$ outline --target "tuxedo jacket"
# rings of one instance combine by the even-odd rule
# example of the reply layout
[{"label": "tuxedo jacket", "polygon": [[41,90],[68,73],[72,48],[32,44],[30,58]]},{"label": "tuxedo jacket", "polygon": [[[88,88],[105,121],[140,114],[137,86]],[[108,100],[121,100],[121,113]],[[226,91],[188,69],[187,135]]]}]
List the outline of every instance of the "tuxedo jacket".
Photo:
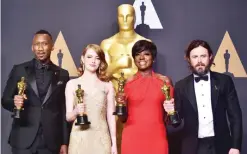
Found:
[{"label": "tuxedo jacket", "polygon": [[[230,148],[235,148],[240,150],[242,141],[242,114],[237,94],[232,78],[230,76],[210,71],[211,91],[211,101],[213,116],[213,120],[215,136],[215,146],[217,154],[228,154]],[[198,113],[197,104],[194,86],[194,77],[192,73],[191,75],[179,81],[175,85],[175,107],[178,112],[183,120],[183,125],[181,139],[181,154],[196,154],[197,149],[198,137],[198,129],[199,125],[198,118]]]},{"label": "tuxedo jacket", "polygon": [[21,119],[14,119],[12,125],[12,129],[9,138],[9,142],[12,147],[21,149],[25,149],[31,146],[38,132],[39,126],[42,125],[43,134],[45,142],[48,148],[55,151],[59,150],[60,146],[63,144],[68,144],[69,140],[69,134],[68,125],[66,121],[65,102],[65,88],[66,84],[69,79],[69,75],[67,71],[51,63],[50,69],[52,70],[52,78],[47,92],[45,98],[43,102],[40,100],[36,82],[35,73],[35,69],[34,60],[20,64],[13,67],[8,79],[7,84],[4,90],[2,98],[2,107],[12,112],[14,108],[14,103],[13,99],[18,93],[17,83],[20,81],[21,77],[25,77],[25,81],[27,86],[25,92],[27,98],[24,102],[24,110],[21,111]]}]

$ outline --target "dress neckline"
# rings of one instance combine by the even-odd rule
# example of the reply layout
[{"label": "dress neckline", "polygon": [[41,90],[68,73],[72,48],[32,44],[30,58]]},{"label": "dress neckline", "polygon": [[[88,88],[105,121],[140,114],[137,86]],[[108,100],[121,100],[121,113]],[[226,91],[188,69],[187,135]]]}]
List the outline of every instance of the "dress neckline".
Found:
[{"label": "dress neckline", "polygon": [[151,76],[144,76],[138,71],[136,74],[137,77],[140,78],[138,77],[143,78],[152,78],[156,75],[155,74],[153,70],[151,72]]}]

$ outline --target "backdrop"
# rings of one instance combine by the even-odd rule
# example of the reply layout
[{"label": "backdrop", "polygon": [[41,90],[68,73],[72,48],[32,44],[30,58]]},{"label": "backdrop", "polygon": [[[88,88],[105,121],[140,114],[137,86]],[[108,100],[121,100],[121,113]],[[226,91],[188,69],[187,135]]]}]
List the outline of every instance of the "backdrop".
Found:
[{"label": "backdrop", "polygon": [[[102,40],[111,36],[118,32],[117,19],[117,7],[122,3],[134,4],[136,11],[136,21],[137,31],[142,35],[152,40],[158,46],[158,57],[154,67],[156,71],[171,77],[174,83],[186,76],[190,73],[184,60],[184,51],[188,44],[193,39],[203,39],[209,42],[215,52],[216,57],[215,59],[216,67],[212,69],[219,72],[225,72],[233,77],[243,113],[243,121],[244,131],[243,144],[247,146],[247,98],[246,94],[247,78],[246,72],[247,66],[247,48],[246,44],[247,28],[247,1],[213,0],[202,1],[194,0],[173,1],[163,0],[135,0],[94,0],[76,1],[72,2],[55,0],[51,1],[33,1],[29,0],[21,1],[16,1],[2,0],[1,10],[2,12],[2,49],[1,64],[2,66],[1,91],[3,91],[9,73],[13,65],[29,60],[33,57],[31,50],[31,45],[33,34],[40,29],[45,29],[51,32],[55,42],[55,50],[52,55],[53,62],[69,70],[72,77],[75,72],[75,68],[79,63],[79,58],[83,49],[87,44],[92,43],[100,44]],[[2,129],[2,148],[1,152],[5,154],[10,154],[10,148],[7,143],[12,120],[11,121],[10,113],[2,109],[1,115]],[[242,152],[243,154],[247,153],[247,147],[243,146]],[[142,23],[141,16],[144,16],[144,23]]]}]

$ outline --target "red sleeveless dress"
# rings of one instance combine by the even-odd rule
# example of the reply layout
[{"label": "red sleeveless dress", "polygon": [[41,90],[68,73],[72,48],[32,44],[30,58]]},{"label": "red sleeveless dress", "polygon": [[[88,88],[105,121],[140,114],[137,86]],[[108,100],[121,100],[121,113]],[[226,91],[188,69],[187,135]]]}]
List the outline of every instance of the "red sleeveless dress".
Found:
[{"label": "red sleeveless dress", "polygon": [[163,118],[164,113],[163,104],[165,97],[160,88],[164,85],[164,82],[156,76],[153,71],[151,77],[143,77],[141,74],[137,73],[134,79],[125,85],[125,91],[127,98],[128,114],[128,118],[123,130],[122,137],[121,154],[168,154],[168,145],[167,141],[166,130]]}]

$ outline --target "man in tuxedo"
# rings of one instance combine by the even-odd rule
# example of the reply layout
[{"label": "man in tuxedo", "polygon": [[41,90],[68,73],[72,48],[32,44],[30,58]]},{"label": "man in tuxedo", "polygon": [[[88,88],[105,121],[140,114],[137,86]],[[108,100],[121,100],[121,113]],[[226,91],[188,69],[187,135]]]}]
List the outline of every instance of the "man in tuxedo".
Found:
[{"label": "man in tuxedo", "polygon": [[213,72],[209,70],[213,62],[213,53],[208,43],[202,40],[195,40],[191,42],[186,51],[186,57],[192,72],[192,74],[185,78],[179,81],[175,85],[175,93],[174,100],[166,101],[164,105],[166,112],[174,110],[174,103],[175,105],[175,109],[180,115],[183,121],[183,125],[181,138],[181,154],[239,154],[241,149],[242,139],[242,115],[236,90],[232,78],[224,74]]},{"label": "man in tuxedo", "polygon": [[[51,62],[50,57],[53,47],[53,40],[51,34],[45,30],[41,30],[36,32],[33,38],[32,47],[32,51],[34,52],[35,58],[30,61],[18,65],[14,65],[8,79],[2,98],[2,107],[12,112],[14,108],[22,107],[25,109],[20,111],[20,119],[14,118],[9,139],[9,144],[11,145],[13,154],[67,154],[67,147],[69,140],[69,134],[68,125],[66,121],[65,108],[65,87],[69,77],[68,71],[60,68]],[[18,95],[18,89],[17,84],[23,76],[25,78],[26,86],[25,95]]]}]

